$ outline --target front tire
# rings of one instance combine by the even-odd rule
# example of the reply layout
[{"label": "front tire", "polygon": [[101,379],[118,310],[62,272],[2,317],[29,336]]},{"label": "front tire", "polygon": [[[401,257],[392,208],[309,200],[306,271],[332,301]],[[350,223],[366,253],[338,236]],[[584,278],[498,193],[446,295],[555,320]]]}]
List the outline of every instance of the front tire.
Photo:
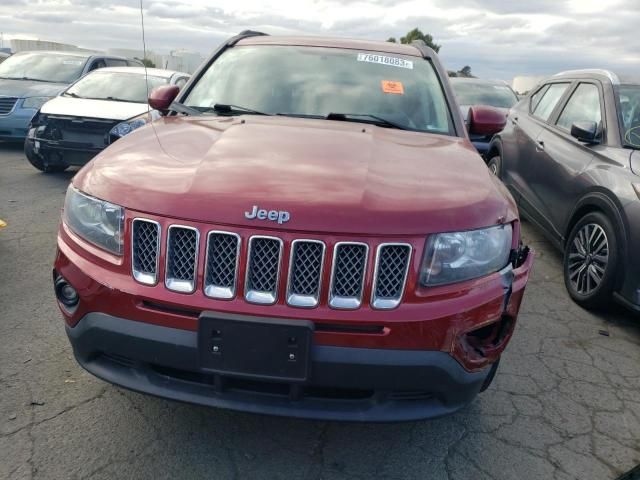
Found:
[{"label": "front tire", "polygon": [[564,255],[564,278],[566,287],[573,300],[584,308],[591,309],[599,309],[608,305],[611,300],[619,265],[619,244],[618,235],[611,221],[602,212],[591,212],[582,217],[575,225],[569,234]]},{"label": "front tire", "polygon": [[63,163],[57,163],[53,164],[49,163],[47,159],[43,156],[39,154],[35,153],[32,146],[28,140],[24,143],[24,152],[30,164],[39,170],[45,173],[56,173],[65,171],[68,167],[68,165]]}]

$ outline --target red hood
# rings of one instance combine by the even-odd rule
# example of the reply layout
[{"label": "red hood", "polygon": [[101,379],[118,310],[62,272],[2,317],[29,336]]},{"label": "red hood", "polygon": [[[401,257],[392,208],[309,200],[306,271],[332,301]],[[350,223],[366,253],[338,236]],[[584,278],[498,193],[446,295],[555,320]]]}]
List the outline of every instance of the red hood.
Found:
[{"label": "red hood", "polygon": [[[468,141],[461,138],[395,130],[356,123],[276,117],[243,116],[222,118],[208,117],[173,117],[163,119],[126,137],[104,151],[77,174],[73,181],[75,186],[89,194],[136,210],[175,218],[264,229],[273,228],[303,231],[374,234],[416,234],[471,229],[496,224],[501,216],[508,221],[516,217],[516,207],[501,183],[493,177]],[[268,210],[288,211],[291,219],[282,225],[266,220],[247,220],[243,214],[255,205]]]}]

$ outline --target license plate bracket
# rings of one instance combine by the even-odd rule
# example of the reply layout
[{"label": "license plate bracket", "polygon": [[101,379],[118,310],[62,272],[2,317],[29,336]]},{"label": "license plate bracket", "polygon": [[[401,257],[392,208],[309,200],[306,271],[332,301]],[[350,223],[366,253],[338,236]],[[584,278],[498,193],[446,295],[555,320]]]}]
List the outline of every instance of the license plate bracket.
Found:
[{"label": "license plate bracket", "polygon": [[205,311],[199,316],[198,344],[201,368],[205,371],[239,377],[263,380],[290,382],[303,382],[309,379],[311,345],[314,327],[313,322],[305,320],[291,320],[254,317]]}]

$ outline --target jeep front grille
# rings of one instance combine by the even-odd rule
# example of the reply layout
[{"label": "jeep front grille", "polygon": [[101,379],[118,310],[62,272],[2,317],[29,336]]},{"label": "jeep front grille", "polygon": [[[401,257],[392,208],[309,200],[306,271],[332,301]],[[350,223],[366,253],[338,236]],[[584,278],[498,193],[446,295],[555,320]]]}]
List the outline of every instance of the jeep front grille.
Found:
[{"label": "jeep front grille", "polygon": [[329,303],[331,307],[342,309],[354,309],[360,306],[362,299],[368,252],[368,245],[363,243],[347,242],[341,242],[335,245],[332,272]]},{"label": "jeep front grille", "polygon": [[399,305],[404,291],[409,265],[411,246],[407,244],[381,244],[378,248],[375,268],[373,292],[371,304],[374,308],[381,309],[392,309]]},{"label": "jeep front grille", "polygon": [[195,290],[197,267],[197,256],[199,241],[199,234],[197,229],[191,227],[171,225],[168,231],[166,263],[165,285],[170,290],[183,293],[190,293]]},{"label": "jeep front grille", "polygon": [[205,295],[213,298],[224,299],[230,299],[235,296],[237,280],[239,256],[241,243],[240,238],[237,234],[225,232],[212,231],[208,234],[207,247],[204,288]]},{"label": "jeep front grille", "polygon": [[[191,293],[200,288],[205,296],[214,300],[230,300],[240,294],[247,302],[265,305],[275,304],[280,298],[291,307],[315,308],[324,300],[333,309],[356,309],[361,307],[365,297],[371,308],[381,310],[391,309],[400,305],[406,287],[413,247],[407,243],[382,243],[377,245],[375,257],[369,262],[369,244],[361,242],[337,242],[333,248],[333,254],[327,254],[325,243],[321,240],[295,239],[285,245],[282,239],[270,236],[255,235],[245,239],[236,233],[228,231],[201,231],[189,226],[171,225],[165,230],[156,221],[134,218],[131,235],[132,275],[138,282],[152,286],[163,281],[167,289],[182,293]],[[200,234],[206,235],[206,245],[202,253],[203,260],[198,259]],[[160,267],[161,245],[166,248],[163,272]],[[289,262],[282,260],[285,246]],[[332,261],[325,270],[325,263],[329,257]],[[287,277],[281,282],[281,273]],[[244,281],[239,285],[241,274]]]},{"label": "jeep front grille", "polygon": [[12,112],[13,109],[18,99],[14,97],[4,97],[0,96],[0,115],[6,115]]},{"label": "jeep front grille", "polygon": [[155,285],[158,280],[158,267],[160,243],[160,226],[157,222],[135,218],[133,221],[132,228],[132,273],[135,279],[139,282],[148,285]]},{"label": "jeep front grille", "polygon": [[287,292],[287,303],[292,306],[312,308],[316,306],[319,301],[322,271],[323,269],[325,247],[324,243],[316,240],[295,240],[292,242]]},{"label": "jeep front grille", "polygon": [[263,304],[272,304],[277,301],[278,293],[278,285],[283,243],[279,238],[260,236],[252,236],[249,241],[249,246],[245,286],[245,299],[249,302]]}]

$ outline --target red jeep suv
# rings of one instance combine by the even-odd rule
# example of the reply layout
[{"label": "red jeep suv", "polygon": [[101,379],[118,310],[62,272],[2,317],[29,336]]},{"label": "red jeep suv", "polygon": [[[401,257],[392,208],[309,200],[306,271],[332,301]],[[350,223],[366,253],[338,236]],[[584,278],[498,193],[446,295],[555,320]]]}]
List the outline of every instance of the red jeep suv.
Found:
[{"label": "red jeep suv", "polygon": [[[76,359],[86,370],[105,380],[134,390],[176,400],[251,412],[311,418],[366,421],[411,420],[448,414],[467,404],[492,381],[501,355],[512,334],[534,256],[521,243],[517,209],[510,195],[472,147],[445,72],[433,51],[420,42],[410,45],[326,38],[276,37],[245,31],[219,47],[181,91],[168,85],[151,93],[150,104],[165,116],[134,132],[101,153],[75,176],[66,196],[53,275],[56,293]],[[470,130],[488,134],[502,128],[504,116],[482,107],[471,110]]]}]

